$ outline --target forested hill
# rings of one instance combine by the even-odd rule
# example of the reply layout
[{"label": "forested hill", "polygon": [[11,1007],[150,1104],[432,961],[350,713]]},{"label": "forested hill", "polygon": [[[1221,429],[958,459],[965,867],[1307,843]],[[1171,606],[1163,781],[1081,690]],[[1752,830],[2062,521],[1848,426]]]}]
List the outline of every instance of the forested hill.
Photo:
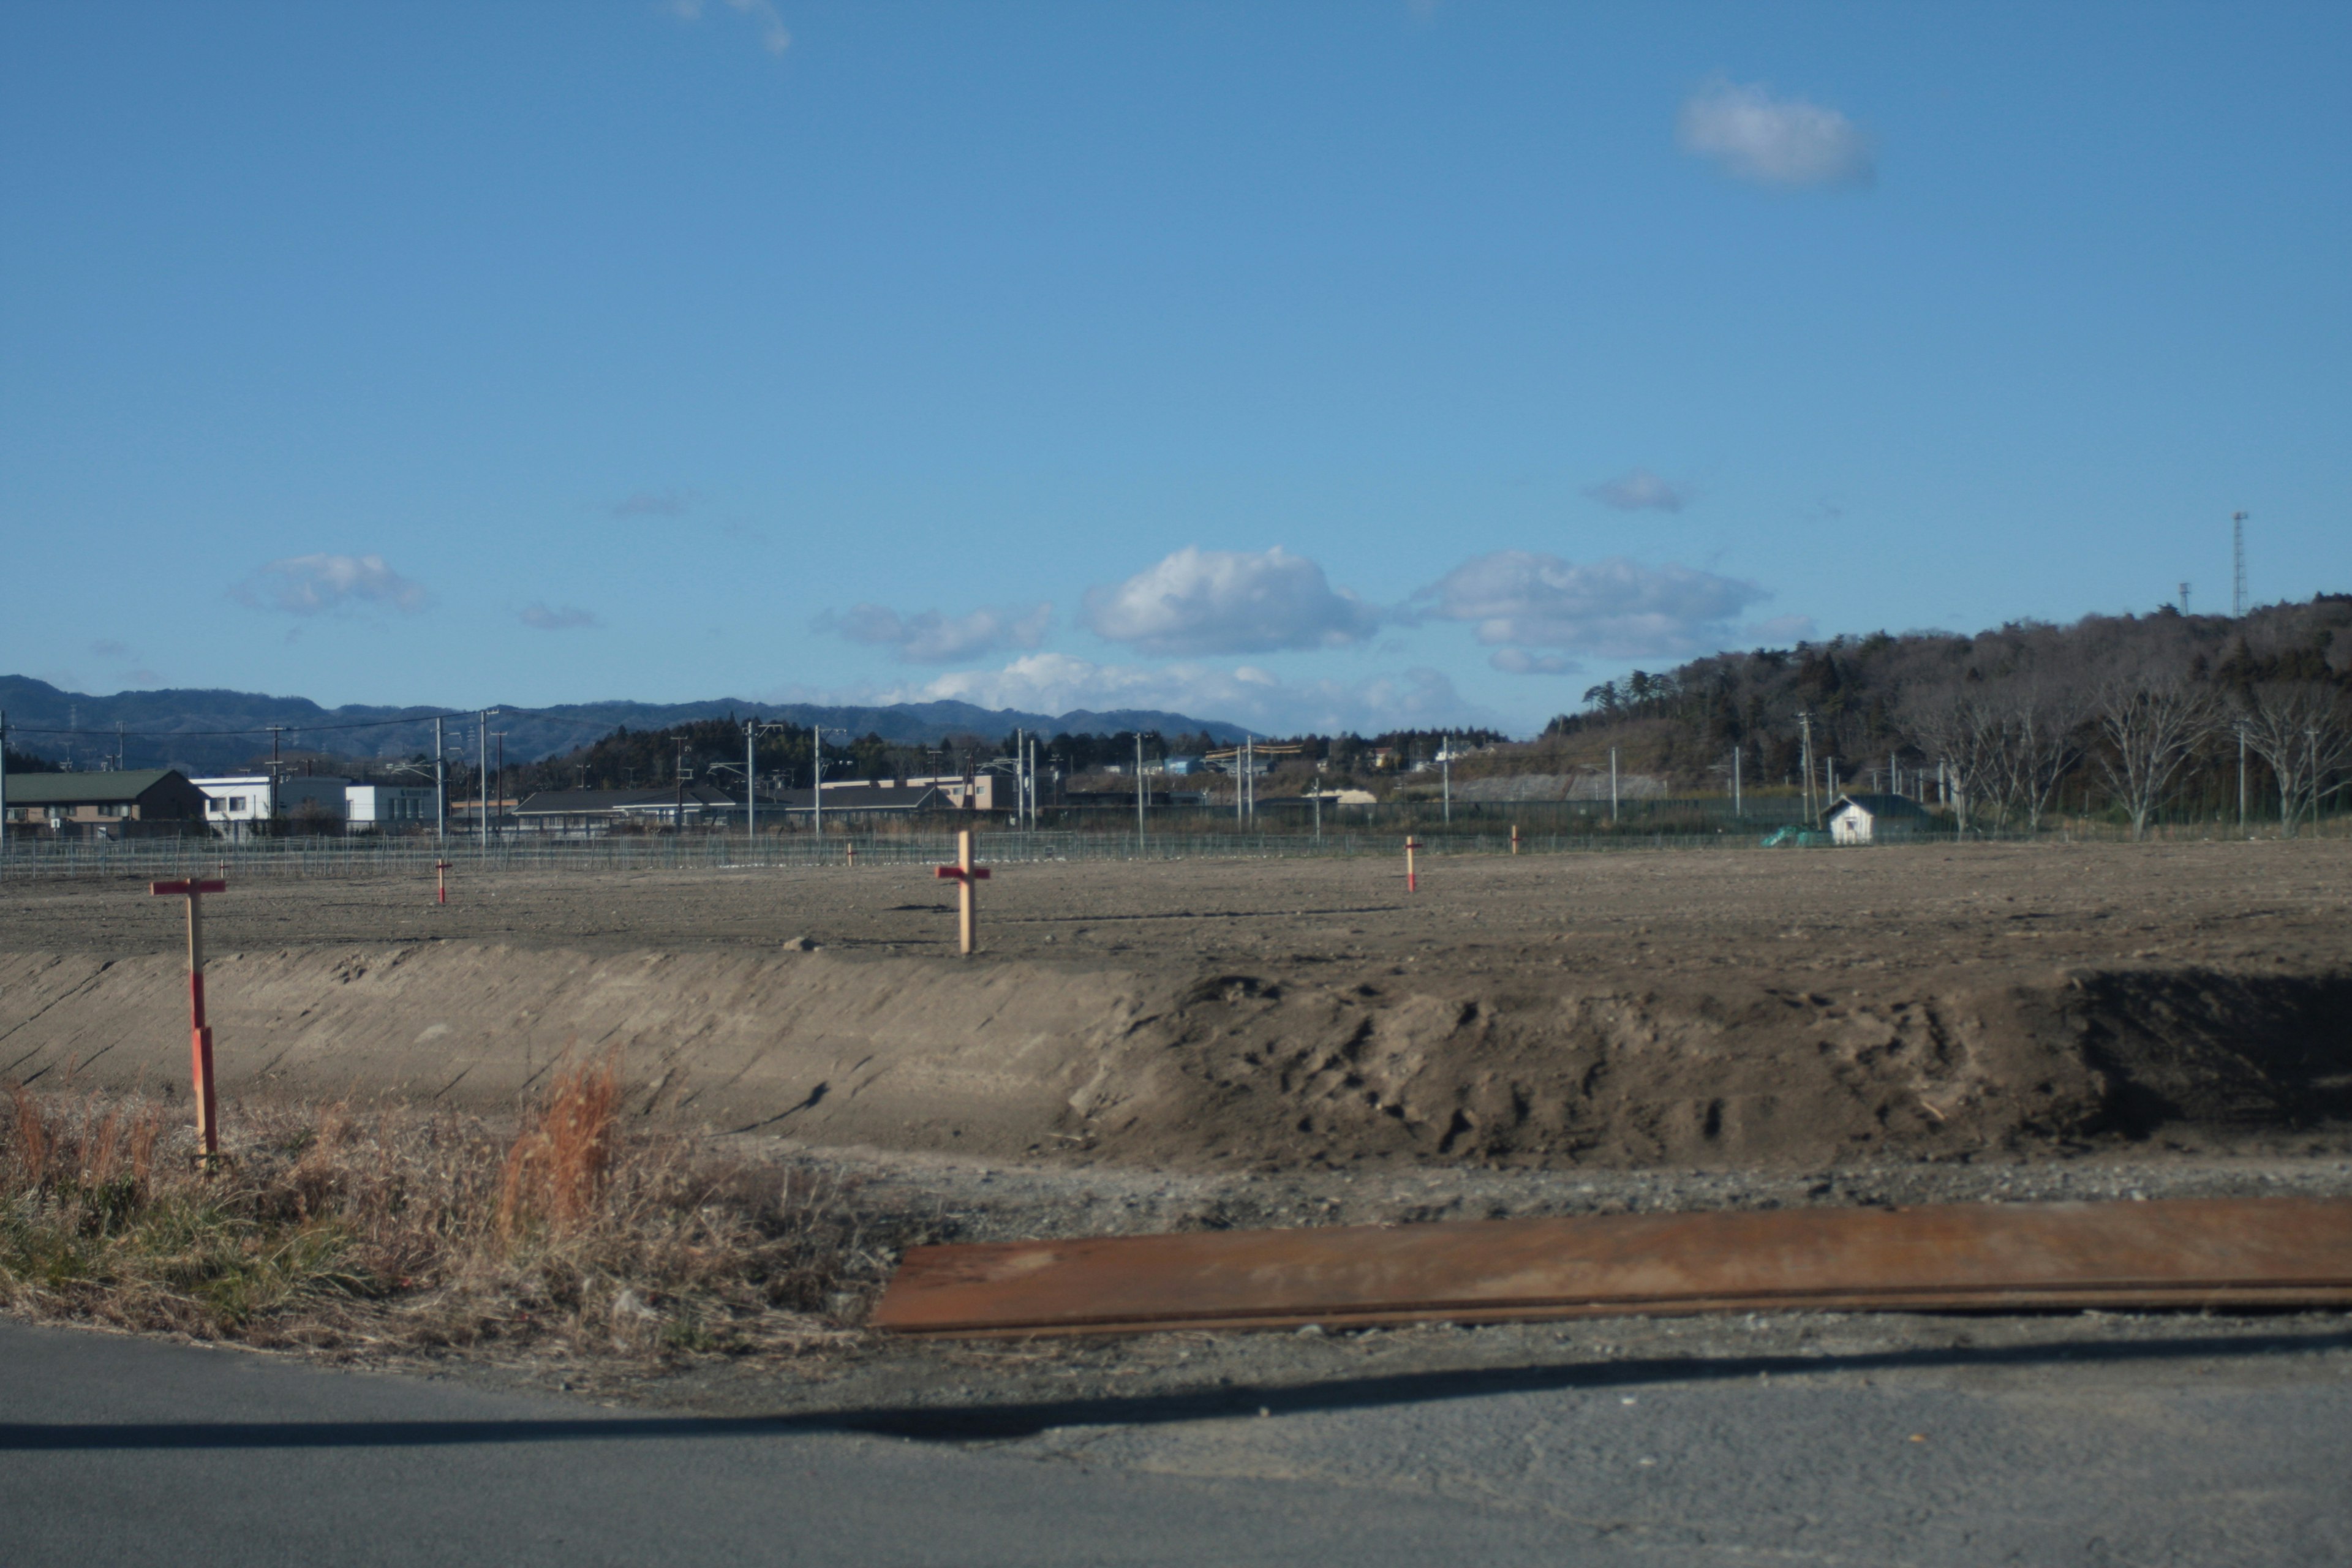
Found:
[{"label": "forested hill", "polygon": [[2090,616],[2066,626],[2022,621],[1973,636],[1885,633],[1702,658],[1661,674],[1641,673],[1589,689],[1582,711],[1555,718],[1526,760],[1528,766],[1590,766],[1617,745],[1622,766],[1664,777],[1675,789],[1721,789],[1736,747],[1747,786],[1792,784],[1800,778],[1809,725],[1816,779],[1834,763],[1841,784],[1885,787],[1891,768],[1910,777],[1943,770],[1986,811],[2036,819],[2053,803],[2080,801],[2095,808],[2126,792],[2112,774],[2127,764],[2153,710],[2165,715],[2177,757],[2158,791],[2177,811],[2236,798],[2236,733],[2245,727],[2266,790],[2284,782],[2315,805],[2346,784],[2352,752],[2352,595],[2320,595],[2308,603],[2265,605],[2241,618],[2162,611],[2141,616]]},{"label": "forested hill", "polygon": [[[87,768],[104,765],[119,751],[128,767],[175,766],[199,773],[236,769],[271,753],[268,726],[284,726],[283,747],[362,759],[392,759],[430,754],[435,708],[351,705],[330,710],[306,699],[215,689],[164,689],[100,696],[66,691],[31,678],[0,675],[0,710],[9,717],[9,745],[23,753]],[[901,745],[929,745],[955,734],[999,735],[1018,729],[1110,734],[1131,731],[1202,731],[1226,744],[1243,734],[1235,726],[1160,710],[1080,711],[1054,715],[990,710],[958,701],[861,706],[754,703],[739,698],[667,704],[613,701],[530,709],[505,707],[488,727],[505,732],[507,753],[517,762],[568,753],[620,727],[653,731],[702,720],[752,717],[869,735]],[[451,722],[451,744],[474,726],[471,714]]]}]

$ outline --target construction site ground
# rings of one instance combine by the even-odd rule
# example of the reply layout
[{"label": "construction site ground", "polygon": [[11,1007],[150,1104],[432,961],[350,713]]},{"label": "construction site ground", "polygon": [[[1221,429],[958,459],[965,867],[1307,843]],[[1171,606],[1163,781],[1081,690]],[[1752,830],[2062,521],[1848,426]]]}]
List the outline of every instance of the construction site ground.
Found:
[{"label": "construction site ground", "polygon": [[[2144,847],[2049,844],[1423,858],[1422,889],[1406,893],[1401,858],[1004,865],[982,889],[982,953],[957,957],[952,890],[916,868],[856,867],[633,875],[469,875],[461,852],[446,909],[426,882],[257,879],[208,900],[212,1014],[231,1124],[242,1099],[400,1099],[498,1115],[581,1054],[620,1050],[638,1120],[761,1161],[836,1174],[879,1213],[952,1240],[1703,1207],[2352,1192],[2352,843],[2268,841]],[[711,1409],[866,1411],[875,1424],[1033,1434],[1161,1409],[1252,1409],[1437,1380],[1683,1377],[1704,1366],[1887,1375],[2093,1356],[2170,1368],[2318,1357],[2336,1377],[2350,1342],[2340,1316],[1974,1318],[1786,1313],[1746,1318],[982,1344],[861,1342],[791,1365],[430,1364],[472,1375]],[[185,1094],[181,908],[131,882],[47,881],[0,889],[0,1079]]]}]

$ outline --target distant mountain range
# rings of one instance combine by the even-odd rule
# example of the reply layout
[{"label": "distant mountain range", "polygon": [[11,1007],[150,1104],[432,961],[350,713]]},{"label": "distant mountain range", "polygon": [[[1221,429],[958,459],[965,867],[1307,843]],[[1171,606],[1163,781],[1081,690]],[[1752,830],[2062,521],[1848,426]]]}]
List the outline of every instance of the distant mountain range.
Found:
[{"label": "distant mountain range", "polygon": [[[431,753],[436,708],[349,705],[329,709],[305,699],[214,689],[128,691],[104,696],[68,692],[31,678],[0,675],[0,712],[5,712],[11,749],[85,768],[100,767],[119,750],[127,767],[170,766],[200,773],[235,769],[270,751],[267,725],[285,725],[284,748],[386,759]],[[894,743],[925,746],[952,733],[975,733],[993,740],[1019,728],[1045,733],[1204,732],[1223,742],[1240,740],[1240,727],[1162,710],[1074,711],[1058,715],[987,709],[957,700],[859,707],[764,703],[727,698],[675,704],[611,701],[531,709],[505,707],[490,722],[504,733],[510,759],[530,760],[564,753],[622,726],[647,731],[729,714],[846,730],[855,738],[875,733]],[[470,711],[450,723],[452,742],[473,734],[475,717]]]}]

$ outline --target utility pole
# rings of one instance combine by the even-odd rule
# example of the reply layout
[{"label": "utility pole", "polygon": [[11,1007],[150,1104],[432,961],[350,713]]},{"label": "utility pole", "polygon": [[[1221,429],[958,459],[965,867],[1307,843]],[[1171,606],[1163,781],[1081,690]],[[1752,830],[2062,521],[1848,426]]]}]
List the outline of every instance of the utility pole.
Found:
[{"label": "utility pole", "polygon": [[2242,618],[2246,610],[2246,574],[2244,556],[2244,523],[2251,514],[2243,510],[2232,512],[2232,541],[2233,561],[2232,589],[2232,618]]},{"label": "utility pole", "polygon": [[2180,614],[2185,617],[2190,615],[2190,605],[2191,585],[2189,581],[2181,581],[2179,585],[2179,606]]},{"label": "utility pole", "polygon": [[2238,746],[2238,801],[2237,813],[2239,832],[2243,835],[2247,825],[2248,799],[2247,776],[2247,735],[2245,723],[2242,719],[2236,725]]},{"label": "utility pole", "polygon": [[1610,778],[1612,817],[1612,824],[1620,820],[1618,749],[1613,744],[1610,749]]},{"label": "utility pole", "polygon": [[493,732],[497,742],[497,761],[495,773],[495,798],[498,807],[498,815],[502,834],[503,805],[505,797],[504,791],[503,748],[504,731]]},{"label": "utility pole", "polygon": [[268,812],[272,833],[276,831],[277,821],[279,814],[279,796],[280,738],[285,726],[274,724],[267,726],[272,735],[272,757],[269,774]]},{"label": "utility pole", "polygon": [[436,740],[435,750],[435,783],[436,804],[436,841],[446,841],[447,811],[445,722],[444,717],[436,716],[434,721]]},{"label": "utility pole", "polygon": [[674,763],[674,831],[682,835],[684,822],[683,814],[683,787],[686,777],[683,762],[686,748],[688,742],[686,736],[673,737],[673,744],[678,749]]},{"label": "utility pole", "polygon": [[495,709],[480,710],[478,715],[478,793],[481,815],[478,820],[478,843],[486,850],[488,842],[488,759],[487,719],[501,710]]},{"label": "utility pole", "polygon": [[1136,737],[1137,816],[1139,853],[1142,847],[1146,826],[1147,795],[1143,768],[1143,740],[1141,732],[1138,731]]},{"label": "utility pole", "polygon": [[1735,744],[1732,761],[1732,776],[1735,820],[1743,816],[1741,788],[1741,766],[1744,743]]},{"label": "utility pole", "polygon": [[1441,766],[1443,805],[1443,821],[1450,826],[1451,814],[1450,766],[1451,761],[1451,744],[1449,736],[1441,732]]},{"label": "utility pole", "polygon": [[5,858],[7,844],[7,829],[8,811],[6,802],[6,721],[5,710],[0,710],[0,874],[5,874]]},{"label": "utility pole", "polygon": [[1015,791],[1015,821],[1025,829],[1029,826],[1031,788],[1029,771],[1030,737],[1024,730],[1016,729],[1014,735],[1013,759]]},{"label": "utility pole", "polygon": [[1803,808],[1809,826],[1813,819],[1813,762],[1811,730],[1811,716],[1809,711],[1801,711],[1798,717],[1801,729],[1801,769],[1803,779]]},{"label": "utility pole", "polygon": [[756,737],[759,732],[781,731],[786,727],[780,724],[761,724],[756,718],[744,722],[746,751],[745,774],[747,783],[747,842],[751,847],[756,847],[756,773],[755,750]]},{"label": "utility pole", "polygon": [[[812,726],[814,789],[812,797],[813,812],[813,833],[821,839],[822,834],[822,796],[824,763],[823,751],[824,730],[820,726]],[[971,792],[976,785],[969,784],[965,804],[968,809],[973,805]],[[845,737],[849,731],[844,729],[835,731]]]}]

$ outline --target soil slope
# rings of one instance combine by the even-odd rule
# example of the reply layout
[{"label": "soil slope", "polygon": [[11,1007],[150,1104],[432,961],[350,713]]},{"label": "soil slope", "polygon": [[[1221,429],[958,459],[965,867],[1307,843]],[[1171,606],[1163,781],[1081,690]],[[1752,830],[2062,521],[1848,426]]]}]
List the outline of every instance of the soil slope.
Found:
[{"label": "soil slope", "polygon": [[[1313,1164],[1365,1159],[1711,1167],[2049,1150],[2094,1140],[2216,1141],[2259,1133],[2336,1146],[2352,1110],[2352,846],[2312,843],[1440,858],[1412,899],[1389,864],[1369,860],[1004,865],[988,888],[982,957],[948,956],[953,920],[917,868],[467,880],[446,911],[405,884],[253,882],[214,900],[213,1011],[229,1092],[410,1097],[503,1110],[567,1053],[621,1048],[642,1115],[824,1143],[1170,1164]],[[0,910],[0,1077],[173,1089],[184,1072],[184,993],[173,908],[135,885],[79,883],[11,889]]]}]

